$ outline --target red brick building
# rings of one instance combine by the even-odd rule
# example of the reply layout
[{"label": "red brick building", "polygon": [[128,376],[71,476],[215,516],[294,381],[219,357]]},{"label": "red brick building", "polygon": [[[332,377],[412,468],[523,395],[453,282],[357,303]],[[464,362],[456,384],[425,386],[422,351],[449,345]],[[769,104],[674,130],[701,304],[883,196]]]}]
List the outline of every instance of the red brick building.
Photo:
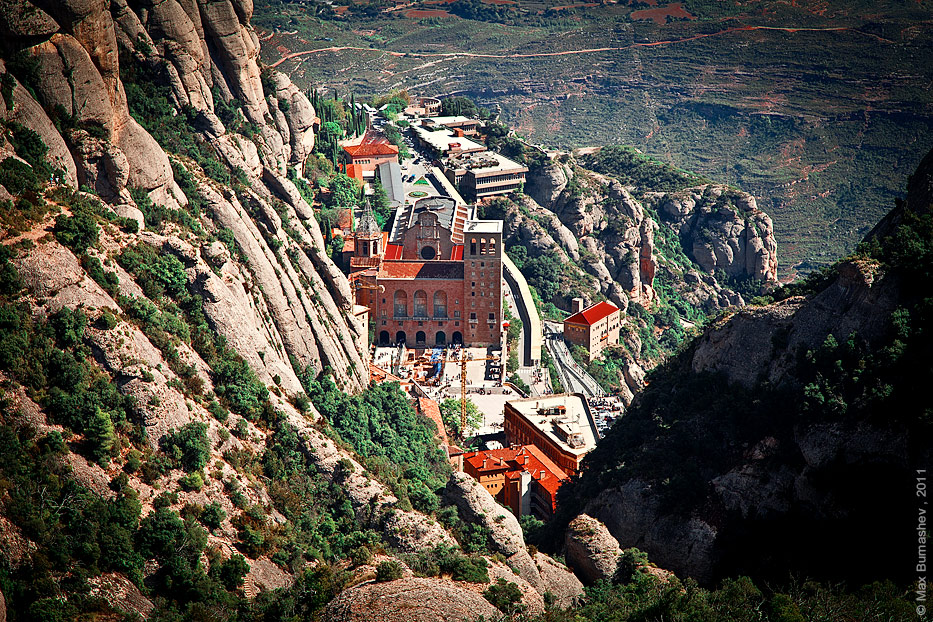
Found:
[{"label": "red brick building", "polygon": [[595,360],[603,349],[609,345],[615,345],[619,342],[621,319],[621,312],[619,308],[610,302],[602,301],[582,310],[582,299],[574,299],[575,313],[563,321],[564,340],[569,343],[582,346],[589,351],[589,361]]},{"label": "red brick building", "polygon": [[502,222],[473,219],[469,208],[449,197],[426,197],[399,209],[389,241],[383,248],[383,238],[368,210],[356,231],[350,278],[357,293],[357,303],[369,306],[375,326],[376,343],[383,345],[402,343],[415,348],[461,344],[469,346],[497,345],[501,340],[502,278]]},{"label": "red brick building", "polygon": [[549,519],[556,509],[556,492],[560,485],[569,478],[566,473],[533,444],[500,449],[471,452],[463,455],[463,471],[478,481],[498,502],[510,508],[517,517],[531,514],[543,519]]}]

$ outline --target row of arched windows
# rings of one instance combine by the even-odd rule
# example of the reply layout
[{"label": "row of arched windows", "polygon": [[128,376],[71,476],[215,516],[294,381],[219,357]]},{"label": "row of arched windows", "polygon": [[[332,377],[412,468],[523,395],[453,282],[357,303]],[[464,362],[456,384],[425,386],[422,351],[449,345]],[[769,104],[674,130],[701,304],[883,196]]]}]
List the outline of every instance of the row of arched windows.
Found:
[{"label": "row of arched windows", "polygon": [[[393,317],[408,317],[408,294],[403,290],[396,290],[393,296]],[[423,290],[418,290],[414,293],[413,300],[413,317],[429,317],[428,310],[428,300],[427,293]],[[433,302],[432,309],[434,318],[447,318],[448,313],[447,308],[447,294],[443,291],[436,291],[433,296]]]}]

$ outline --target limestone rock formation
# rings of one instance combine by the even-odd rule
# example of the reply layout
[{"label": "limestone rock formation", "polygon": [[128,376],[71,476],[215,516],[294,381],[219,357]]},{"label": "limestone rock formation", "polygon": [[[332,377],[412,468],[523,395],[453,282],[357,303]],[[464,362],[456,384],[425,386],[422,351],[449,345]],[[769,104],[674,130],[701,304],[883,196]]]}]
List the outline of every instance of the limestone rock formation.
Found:
[{"label": "limestone rock formation", "polygon": [[[914,236],[928,238],[933,154],[925,159],[908,191],[908,200],[899,206],[869,235],[874,244],[802,286],[767,305],[747,307],[721,318],[655,376],[626,415],[588,456],[585,475],[562,490],[565,502],[601,521],[622,547],[638,547],[657,565],[708,584],[739,573],[766,580],[794,573],[831,580],[872,581],[898,567],[909,567],[914,545],[897,536],[897,516],[910,511],[909,498],[894,484],[928,463],[933,455],[922,413],[927,401],[913,394],[928,374],[928,334],[914,331],[923,316],[920,305],[929,290],[929,250],[926,242],[917,244],[909,257],[903,254],[904,240]],[[866,550],[885,552],[886,559],[898,559],[881,571]],[[858,540],[861,548],[852,551],[851,541]]]},{"label": "limestone rock formation", "polygon": [[463,519],[470,523],[478,523],[489,529],[491,542],[496,551],[506,556],[519,575],[536,589],[543,593],[544,589],[540,574],[525,545],[524,538],[519,522],[511,511],[497,503],[487,490],[474,479],[465,473],[460,472],[452,475],[445,490],[445,500],[458,508]]},{"label": "limestone rock formation", "polygon": [[583,581],[590,584],[602,580],[612,580],[617,568],[621,550],[619,544],[603,523],[589,515],[581,514],[570,522],[566,531],[564,544],[565,554],[568,564]]},{"label": "limestone rock formation", "polygon": [[450,477],[445,492],[445,500],[457,507],[464,519],[470,522],[478,522],[490,530],[492,544],[499,553],[510,556],[525,548],[524,538],[518,521],[512,512],[497,503],[487,490],[473,478],[465,473],[457,472]]},{"label": "limestone rock formation", "polygon": [[383,583],[364,583],[345,590],[327,607],[324,618],[333,622],[458,622],[479,618],[498,619],[502,614],[480,595],[455,583],[438,579],[416,578],[406,578]]},{"label": "limestone rock formation", "polygon": [[[700,581],[709,582],[715,577],[711,560],[715,559],[715,544],[718,533],[716,527],[699,517],[678,518],[666,515],[657,496],[650,485],[641,480],[633,479],[620,487],[605,491],[587,505],[587,512],[593,516],[605,532],[597,532],[611,537],[618,547],[629,548],[634,547],[647,552],[652,561],[662,567],[684,572],[689,567],[689,574]],[[620,554],[621,550],[613,549],[604,559]],[[571,563],[568,541],[568,563]]]},{"label": "limestone rock formation", "polygon": [[539,552],[535,554],[534,560],[542,579],[542,583],[546,586],[548,592],[554,599],[556,606],[566,608],[571,606],[583,596],[584,588],[580,580],[567,567],[560,564],[550,557]]},{"label": "limestone rock formation", "polygon": [[[65,184],[90,187],[120,215],[146,224],[129,191],[144,190],[153,202],[178,210],[189,201],[176,182],[169,156],[131,114],[121,74],[119,53],[171,87],[172,102],[178,110],[187,105],[195,112],[195,140],[210,145],[219,159],[248,177],[247,191],[238,195],[216,187],[188,162],[174,159],[175,168],[188,168],[197,181],[197,199],[207,204],[212,228],[229,228],[246,256],[246,266],[230,267],[250,289],[231,292],[240,300],[254,299],[242,331],[235,330],[237,313],[245,311],[243,304],[217,326],[228,326],[227,335],[240,340],[252,365],[269,385],[276,376],[290,395],[302,391],[296,374],[331,367],[340,385],[353,391],[362,388],[366,369],[361,350],[365,330],[349,313],[351,294],[345,279],[328,256],[312,210],[285,176],[288,164],[300,172],[314,144],[314,110],[307,98],[282,74],[271,74],[270,92],[264,92],[258,61],[258,41],[250,25],[251,2],[168,0],[140,5],[125,2],[81,1],[5,0],[0,32],[16,38],[19,53],[38,68],[30,86],[36,98],[11,74],[13,91],[1,115],[35,130],[49,148],[48,161],[63,171]],[[249,121],[259,129],[255,142],[228,130],[217,116],[215,98],[240,100],[233,124]],[[260,325],[269,335],[269,346],[245,343]],[[288,205],[287,222],[275,212],[281,196]],[[272,251],[273,245],[285,245],[282,255]],[[267,352],[273,360],[266,365],[261,359]],[[217,283],[202,283],[217,293]],[[269,101],[285,103],[270,110]],[[257,316],[271,321],[251,322]]]},{"label": "limestone rock formation", "polygon": [[142,619],[147,619],[155,607],[151,600],[145,597],[134,584],[122,575],[114,573],[106,573],[88,579],[91,595],[101,598],[120,611],[138,616]]},{"label": "limestone rock formation", "polygon": [[704,185],[673,193],[650,193],[647,201],[657,208],[662,219],[675,229],[688,253],[708,274],[720,269],[730,277],[749,278],[764,282],[777,282],[777,246],[770,217],[759,209],[755,197],[718,185]]},{"label": "limestone rock formation", "polygon": [[692,361],[694,371],[721,371],[733,382],[749,386],[762,374],[771,382],[777,384],[788,380],[787,372],[795,364],[797,352],[819,346],[830,333],[840,342],[853,333],[872,344],[885,335],[890,315],[898,305],[895,281],[880,278],[878,263],[867,260],[854,260],[843,263],[837,267],[838,274],[829,286],[809,300],[800,297],[790,298],[774,305],[744,309],[735,315],[728,324],[715,327],[701,338]]}]

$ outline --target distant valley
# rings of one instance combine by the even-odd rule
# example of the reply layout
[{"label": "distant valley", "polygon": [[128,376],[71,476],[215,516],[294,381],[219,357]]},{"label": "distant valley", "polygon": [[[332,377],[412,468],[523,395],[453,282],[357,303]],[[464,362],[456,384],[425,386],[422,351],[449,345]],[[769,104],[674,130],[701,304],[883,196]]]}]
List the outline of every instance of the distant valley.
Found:
[{"label": "distant valley", "polygon": [[[263,39],[263,61],[272,64],[295,52],[346,46],[359,48],[304,54],[278,64],[300,86],[316,85],[365,95],[404,87],[414,92],[467,94],[489,107],[501,106],[502,118],[530,141],[561,148],[628,143],[669,163],[730,184],[759,197],[759,205],[773,217],[781,254],[780,277],[787,279],[825,265],[848,252],[899,196],[908,176],[933,142],[931,13],[927,3],[806,3],[744,2],[724,9],[720,3],[698,2],[653,7],[618,4],[579,4],[567,9],[540,3],[507,5],[459,2],[402,8],[381,14],[376,5],[337,7],[343,16],[315,17],[314,3],[287,3],[258,1],[254,20]],[[475,5],[500,8],[496,12],[468,9]]]}]

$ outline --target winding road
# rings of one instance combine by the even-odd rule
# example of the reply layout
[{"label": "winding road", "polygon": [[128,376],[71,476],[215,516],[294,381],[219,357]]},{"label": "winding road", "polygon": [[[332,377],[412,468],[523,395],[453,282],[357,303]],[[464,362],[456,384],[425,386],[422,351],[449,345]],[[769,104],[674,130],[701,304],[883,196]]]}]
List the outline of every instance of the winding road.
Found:
[{"label": "winding road", "polygon": [[793,33],[798,32],[828,32],[853,31],[886,43],[895,43],[875,34],[848,27],[790,27],[743,25],[723,29],[714,33],[702,33],[689,37],[651,42],[642,42],[621,46],[611,46],[551,52],[523,53],[500,53],[442,52],[402,52],[357,46],[334,46],[303,51],[287,54],[269,66],[274,68],[286,61],[303,56],[325,52],[360,51],[376,52],[397,57],[454,58],[522,59],[566,56],[626,50],[643,47],[651,47],[681,43],[736,32],[742,32],[758,30],[773,30]]}]

